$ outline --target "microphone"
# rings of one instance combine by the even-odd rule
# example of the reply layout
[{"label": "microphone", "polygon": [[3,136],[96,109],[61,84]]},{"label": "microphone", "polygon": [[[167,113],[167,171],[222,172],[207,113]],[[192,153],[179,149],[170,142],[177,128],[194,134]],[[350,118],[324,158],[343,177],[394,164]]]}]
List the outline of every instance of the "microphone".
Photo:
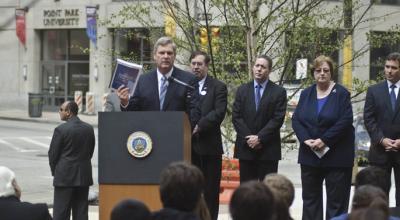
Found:
[{"label": "microphone", "polygon": [[196,88],[192,86],[172,76],[171,75],[168,79],[169,82],[175,82],[179,84],[184,86],[193,90]]}]

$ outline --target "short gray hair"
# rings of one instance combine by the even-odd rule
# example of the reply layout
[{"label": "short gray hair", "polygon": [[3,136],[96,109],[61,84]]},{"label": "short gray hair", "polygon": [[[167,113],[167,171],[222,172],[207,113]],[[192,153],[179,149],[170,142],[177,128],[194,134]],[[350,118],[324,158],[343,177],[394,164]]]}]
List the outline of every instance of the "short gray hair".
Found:
[{"label": "short gray hair", "polygon": [[0,166],[0,197],[6,197],[14,195],[16,195],[15,190],[13,184],[14,179],[15,181],[15,175],[13,171],[8,168],[4,166]]},{"label": "short gray hair", "polygon": [[159,38],[154,45],[153,54],[156,54],[156,52],[159,46],[163,46],[171,44],[173,48],[174,53],[176,56],[176,45],[172,39],[172,38],[165,36],[160,38]]}]

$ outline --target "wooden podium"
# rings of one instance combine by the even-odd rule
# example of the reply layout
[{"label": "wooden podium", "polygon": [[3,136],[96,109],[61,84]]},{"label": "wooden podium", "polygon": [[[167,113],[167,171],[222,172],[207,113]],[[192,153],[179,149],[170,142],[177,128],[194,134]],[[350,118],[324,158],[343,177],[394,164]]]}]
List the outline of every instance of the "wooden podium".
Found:
[{"label": "wooden podium", "polygon": [[[129,198],[134,198],[144,202],[153,211],[161,208],[162,206],[159,195],[159,181],[160,171],[173,161],[186,161],[190,162],[191,154],[191,130],[189,121],[187,115],[183,112],[99,112],[98,157],[99,199],[99,220],[108,220],[112,209],[119,201]],[[136,158],[130,154],[127,147],[128,137],[133,133],[138,131],[145,132],[150,136],[152,143],[152,151],[147,157],[141,158]]]}]

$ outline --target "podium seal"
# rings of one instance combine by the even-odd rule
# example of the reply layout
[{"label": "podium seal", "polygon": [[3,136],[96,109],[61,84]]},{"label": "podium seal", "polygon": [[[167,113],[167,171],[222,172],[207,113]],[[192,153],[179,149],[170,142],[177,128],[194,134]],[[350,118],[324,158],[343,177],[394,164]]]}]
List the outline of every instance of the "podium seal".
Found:
[{"label": "podium seal", "polygon": [[147,133],[140,131],[136,132],[135,132],[130,135],[129,136],[127,142],[127,148],[129,153],[133,156],[137,158],[143,158],[147,156],[151,153],[152,149],[152,141],[150,137]]}]

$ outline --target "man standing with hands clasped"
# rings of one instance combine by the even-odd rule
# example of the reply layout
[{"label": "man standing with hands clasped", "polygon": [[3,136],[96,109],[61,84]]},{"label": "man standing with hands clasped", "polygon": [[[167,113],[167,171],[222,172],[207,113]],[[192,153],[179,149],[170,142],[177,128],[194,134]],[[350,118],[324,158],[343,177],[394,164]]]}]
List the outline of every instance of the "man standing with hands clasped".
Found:
[{"label": "man standing with hands clasped", "polygon": [[246,181],[253,180],[263,181],[266,174],[272,173],[276,173],[278,169],[278,162],[281,158],[281,150],[280,127],[282,126],[285,115],[287,98],[285,89],[277,85],[268,79],[272,66],[272,59],[265,55],[259,55],[256,60],[253,67],[253,76],[254,80],[242,85],[238,88],[233,106],[232,119],[237,135],[236,139],[234,156],[239,159],[240,167],[240,182],[242,183]]},{"label": "man standing with hands clasped", "polygon": [[91,159],[94,151],[95,143],[95,138],[94,131],[92,126],[82,121],[78,117],[78,107],[76,103],[72,101],[66,101],[61,106],[59,112],[61,120],[66,122],[55,128],[48,153],[51,172],[54,177],[53,181],[54,189],[54,197],[53,220],[69,220],[72,209],[72,220],[88,220],[88,198],[89,186],[93,184]]},{"label": "man standing with hands clasped", "polygon": [[227,107],[227,88],[224,83],[208,75],[208,66],[211,58],[204,52],[200,51],[194,51],[190,57],[190,65],[193,73],[197,76],[199,87],[197,92],[199,93],[199,107],[201,111],[201,116],[193,131],[192,146],[192,163],[198,167],[202,172],[205,178],[205,189],[204,196],[212,219],[216,220],[218,216],[219,204],[219,188],[221,176],[222,157],[223,151],[220,125],[224,119]]},{"label": "man standing with hands clasped", "polygon": [[400,116],[399,101],[398,97],[400,85],[400,53],[395,52],[388,55],[385,62],[384,71],[385,81],[369,87],[366,96],[364,111],[364,122],[369,134],[371,138],[371,147],[369,153],[369,159],[370,165],[380,167],[388,172],[388,182],[390,182],[391,171],[393,167],[394,172],[396,189],[396,206],[400,206]]}]

